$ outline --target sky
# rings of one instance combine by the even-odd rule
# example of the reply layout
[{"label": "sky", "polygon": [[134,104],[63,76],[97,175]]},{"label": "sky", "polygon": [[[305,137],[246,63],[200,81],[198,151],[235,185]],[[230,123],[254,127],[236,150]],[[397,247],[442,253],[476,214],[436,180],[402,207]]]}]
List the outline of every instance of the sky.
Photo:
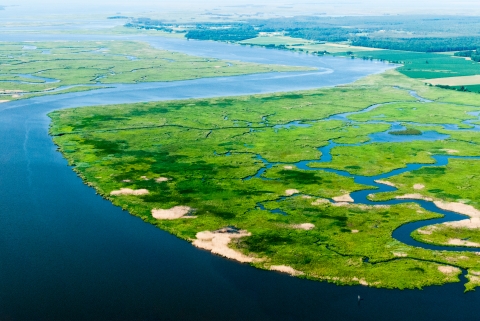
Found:
[{"label": "sky", "polygon": [[[153,12],[164,14],[171,11],[198,12],[217,9],[225,12],[230,11],[247,10],[265,13],[283,15],[305,13],[324,13],[328,15],[348,15],[355,14],[366,15],[373,14],[377,15],[386,14],[449,14],[480,15],[480,2],[476,0],[377,0],[306,0],[297,2],[290,0],[164,0],[73,0],[0,0],[0,5],[7,6],[6,11],[15,12],[22,11],[29,14],[53,14],[96,13],[101,14],[105,13],[126,12],[130,13]],[[235,6],[244,6],[249,4],[252,6],[240,8]]]}]

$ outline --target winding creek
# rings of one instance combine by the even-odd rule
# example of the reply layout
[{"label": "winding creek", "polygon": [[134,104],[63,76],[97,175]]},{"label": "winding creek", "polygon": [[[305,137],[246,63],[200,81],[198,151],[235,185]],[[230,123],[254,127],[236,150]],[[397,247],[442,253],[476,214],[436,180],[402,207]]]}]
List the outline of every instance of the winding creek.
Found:
[{"label": "winding creek", "polygon": [[[333,148],[341,146],[360,146],[375,143],[409,142],[414,141],[433,141],[446,139],[450,136],[433,131],[426,131],[419,135],[395,135],[389,134],[390,131],[403,130],[404,126],[397,122],[388,122],[368,121],[361,124],[387,123],[392,127],[384,132],[370,134],[368,142],[353,144],[340,144],[330,141],[328,145],[318,148],[322,156],[320,160],[305,160],[295,163],[271,163],[260,155],[255,156],[265,164],[255,175],[245,178],[245,180],[256,178],[267,180],[263,175],[265,171],[276,165],[293,165],[300,170],[330,172],[344,177],[353,178],[356,183],[372,187],[371,188],[350,193],[354,204],[373,205],[391,205],[407,203],[416,203],[426,210],[443,215],[442,218],[414,222],[406,224],[395,230],[393,234],[394,238],[408,245],[434,250],[455,251],[466,251],[479,252],[480,248],[455,246],[438,246],[415,241],[410,234],[417,229],[434,224],[464,220],[467,216],[438,208],[433,201],[410,199],[394,199],[386,201],[371,201],[372,196],[380,193],[396,191],[397,188],[378,182],[404,173],[427,167],[446,166],[450,159],[480,160],[480,157],[441,155],[431,155],[435,162],[431,164],[425,164],[413,163],[401,168],[373,176],[356,175],[345,171],[319,167],[311,167],[310,164],[324,164],[332,161],[331,152]],[[374,104],[361,111],[337,114],[320,121],[339,120],[353,124],[360,123],[349,120],[348,116],[369,112],[379,107],[392,103]],[[446,124],[438,125],[451,130],[458,130],[480,131],[480,127],[471,123],[479,120],[467,120],[462,123],[471,127],[469,128],[459,129],[458,126],[453,127]],[[284,125],[277,125],[273,128],[309,127],[309,124],[295,121]],[[420,102],[427,103],[434,102],[421,97],[414,91],[408,92]],[[270,213],[287,215],[279,209],[272,209]],[[479,117],[480,112],[470,112],[470,116]],[[261,210],[266,210],[262,203],[256,204]],[[425,126],[427,124],[412,123],[416,125]],[[226,157],[232,154],[227,152]],[[286,199],[283,196],[280,200]]]},{"label": "winding creek", "polygon": [[[48,134],[49,119],[45,116],[50,111],[63,108],[120,103],[250,94],[307,89],[348,83],[369,74],[380,72],[393,66],[381,63],[331,58],[216,43],[141,37],[113,37],[117,39],[149,40],[155,47],[211,57],[268,63],[315,66],[323,70],[309,73],[264,74],[164,83],[148,83],[129,85],[113,85],[109,88],[92,91],[39,97],[0,104],[0,193],[2,201],[0,211],[0,320],[164,320],[196,319],[205,320],[301,320],[336,319],[360,320],[453,319],[461,315],[463,320],[474,320],[479,316],[473,307],[480,299],[480,291],[463,294],[463,284],[459,283],[408,291],[377,289],[360,286],[343,287],[321,282],[313,282],[277,273],[259,270],[218,257],[197,249],[189,244],[130,215],[100,197],[76,176],[53,144]],[[2,35],[2,41],[43,40],[104,40],[112,37],[102,36],[22,35]],[[372,181],[398,174],[392,172],[375,177],[353,177],[360,183],[388,191],[390,187]],[[410,244],[409,231],[419,227],[406,225],[395,232],[394,237]],[[373,191],[362,191],[351,194],[357,202],[369,204],[366,195]],[[324,156],[318,162],[329,162],[331,144],[322,150]],[[435,156],[439,166],[448,161],[449,157]],[[411,164],[403,171],[433,165]],[[445,213],[448,220],[460,219],[452,213]],[[307,169],[310,162],[296,164]],[[359,304],[357,300],[359,294],[365,299]],[[428,209],[431,203],[418,203]]]}]

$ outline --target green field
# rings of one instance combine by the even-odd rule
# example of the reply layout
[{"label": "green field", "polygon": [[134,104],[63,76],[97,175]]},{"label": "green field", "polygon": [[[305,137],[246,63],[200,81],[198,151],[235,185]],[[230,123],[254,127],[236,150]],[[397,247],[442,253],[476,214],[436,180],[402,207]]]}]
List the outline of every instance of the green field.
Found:
[{"label": "green field", "polygon": [[[414,204],[390,206],[370,206],[333,203],[327,199],[339,197],[368,187],[354,183],[353,179],[322,171],[305,171],[294,167],[296,161],[320,159],[321,153],[317,148],[327,145],[330,140],[339,143],[368,142],[370,133],[383,132],[389,128],[388,124],[366,123],[379,118],[377,110],[355,116],[359,122],[353,125],[339,121],[324,121],[328,116],[349,111],[358,111],[377,103],[396,102],[379,108],[386,117],[418,120],[434,125],[441,121],[456,124],[465,119],[465,112],[480,107],[475,94],[448,91],[428,86],[393,71],[368,77],[353,84],[332,88],[293,93],[106,106],[70,109],[50,113],[52,123],[51,132],[55,142],[78,174],[104,197],[142,219],[198,246],[213,243],[212,237],[224,240],[227,235],[218,232],[228,227],[244,230],[217,252],[229,257],[234,253],[242,260],[262,269],[283,269],[301,277],[343,284],[359,284],[388,288],[419,288],[429,285],[459,281],[460,266],[473,274],[480,269],[480,258],[473,253],[439,252],[408,246],[392,238],[392,231],[404,223],[438,217]],[[410,162],[432,163],[431,154],[450,148],[457,150],[457,155],[478,155],[480,135],[474,132],[452,132],[449,140],[433,142],[385,143],[337,147],[332,150],[333,161],[322,166],[370,175],[401,167]],[[452,192],[458,181],[471,180],[469,171],[439,171],[430,185],[418,194],[435,189],[443,189],[435,196],[450,201],[471,200],[467,203],[477,207],[478,191],[476,185]],[[420,182],[421,174],[414,172],[390,179],[396,183],[409,179],[415,183]],[[258,178],[250,178],[265,166],[258,154],[269,161],[282,163],[268,169]],[[430,104],[421,104],[408,94],[408,90],[416,90],[421,96],[437,101]],[[292,121],[302,121],[311,127],[274,128]],[[470,291],[478,284],[474,277],[466,286]],[[172,220],[163,218],[174,214],[175,210],[184,212]],[[386,200],[396,195],[382,195]],[[410,192],[402,187],[400,194]]]},{"label": "green field", "polygon": [[[280,48],[317,54],[329,54],[337,56],[360,59],[387,61],[405,65],[396,69],[407,77],[422,79],[426,79],[454,77],[480,75],[480,63],[459,58],[453,56],[453,53],[424,53],[404,51],[376,49],[348,45],[347,43],[320,43],[303,39],[284,36],[263,36],[239,42],[241,43],[276,48]],[[478,92],[479,90],[475,85],[465,86],[473,92]]]},{"label": "green field", "polygon": [[[8,100],[22,98],[22,94],[29,98],[33,94],[37,95],[51,93],[62,86],[149,82],[182,80],[209,77],[229,76],[245,74],[284,71],[310,70],[306,68],[286,66],[256,64],[197,57],[153,48],[146,43],[121,41],[106,41],[102,42],[50,42],[0,43],[0,98]],[[81,86],[63,91],[76,91],[87,87]],[[38,77],[51,79],[58,82],[49,82]],[[28,75],[37,77],[33,78]]]},{"label": "green field", "polygon": [[435,78],[453,77],[479,75],[480,73],[480,63],[457,58],[447,54],[429,53],[422,53],[388,50],[367,51],[353,54],[358,58],[369,58],[383,60],[400,63],[404,65],[397,70],[409,77],[414,78],[426,79]]},{"label": "green field", "polygon": [[374,51],[374,49],[365,47],[351,46],[347,44],[327,42],[317,42],[299,38],[294,38],[286,36],[264,36],[245,40],[238,42],[241,44],[280,48],[283,47],[286,49],[306,52],[311,53],[321,53],[325,52],[333,54],[343,54],[349,51],[356,53],[360,53],[366,51]]}]

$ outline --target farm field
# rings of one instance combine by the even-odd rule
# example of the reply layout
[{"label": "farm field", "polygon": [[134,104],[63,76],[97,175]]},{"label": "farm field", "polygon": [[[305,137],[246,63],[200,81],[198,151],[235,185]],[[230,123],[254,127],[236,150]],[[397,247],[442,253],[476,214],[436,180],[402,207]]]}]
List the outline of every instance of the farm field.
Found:
[{"label": "farm field", "polygon": [[[461,85],[475,85],[480,83],[479,77],[480,73],[480,63],[469,60],[454,57],[452,52],[442,53],[425,53],[371,48],[355,46],[341,43],[318,43],[304,39],[281,36],[274,36],[270,37],[259,37],[252,39],[242,41],[239,43],[281,48],[315,54],[317,53],[322,54],[325,52],[334,56],[340,56],[361,59],[373,59],[387,61],[402,64],[397,70],[408,77],[429,80],[425,82],[435,85],[448,85],[452,86]],[[474,87],[472,91],[478,91]]]}]

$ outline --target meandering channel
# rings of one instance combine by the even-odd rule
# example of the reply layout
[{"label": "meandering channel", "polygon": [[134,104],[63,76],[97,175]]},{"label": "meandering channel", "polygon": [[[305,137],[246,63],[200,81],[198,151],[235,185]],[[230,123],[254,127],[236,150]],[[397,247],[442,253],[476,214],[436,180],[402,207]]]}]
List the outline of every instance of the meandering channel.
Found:
[{"label": "meandering channel", "polygon": [[[267,180],[263,175],[265,171],[276,165],[293,165],[302,170],[331,172],[344,177],[353,178],[356,183],[372,187],[371,188],[354,192],[350,194],[355,204],[372,205],[392,205],[408,203],[416,203],[426,210],[443,215],[442,218],[413,222],[401,226],[392,233],[394,238],[408,245],[434,250],[457,251],[466,251],[479,252],[480,248],[456,246],[439,246],[416,241],[411,236],[412,232],[423,227],[435,224],[464,220],[467,216],[444,210],[436,206],[433,201],[413,199],[395,199],[384,201],[373,201],[369,200],[376,194],[397,191],[396,187],[376,182],[404,173],[427,167],[446,166],[450,159],[457,159],[480,160],[480,157],[443,155],[431,155],[435,162],[430,164],[411,163],[402,168],[373,176],[368,176],[352,174],[347,171],[336,170],[331,168],[311,167],[310,164],[324,164],[332,161],[331,149],[340,146],[360,146],[380,142],[384,143],[416,141],[421,140],[444,140],[450,136],[442,134],[435,131],[424,131],[421,136],[413,135],[392,135],[388,133],[393,130],[401,130],[405,128],[398,122],[374,121],[360,122],[366,124],[386,123],[392,126],[387,132],[369,134],[370,140],[366,142],[354,144],[339,144],[329,140],[329,145],[319,148],[322,156],[319,160],[304,160],[296,163],[270,162],[260,155],[254,156],[263,162],[264,166],[254,175],[245,178],[245,180],[256,178]],[[354,124],[361,123],[352,121],[347,117],[357,114],[366,113],[379,107],[393,103],[384,103],[370,106],[360,111],[338,114],[319,121],[339,120]],[[462,123],[472,127],[466,129],[462,129],[444,124],[437,125],[455,131],[480,131],[480,126],[470,123],[477,120],[467,120]],[[307,127],[312,125],[296,121],[283,125],[277,125],[273,128]],[[414,91],[409,91],[410,95],[416,98],[419,102],[428,103],[434,102],[421,97]],[[270,213],[286,215],[283,211],[274,208]],[[480,117],[480,112],[471,112],[470,115]],[[266,210],[263,204],[256,204],[260,209]],[[417,125],[424,126],[428,124],[415,123]],[[224,155],[231,156],[231,152]]]}]

